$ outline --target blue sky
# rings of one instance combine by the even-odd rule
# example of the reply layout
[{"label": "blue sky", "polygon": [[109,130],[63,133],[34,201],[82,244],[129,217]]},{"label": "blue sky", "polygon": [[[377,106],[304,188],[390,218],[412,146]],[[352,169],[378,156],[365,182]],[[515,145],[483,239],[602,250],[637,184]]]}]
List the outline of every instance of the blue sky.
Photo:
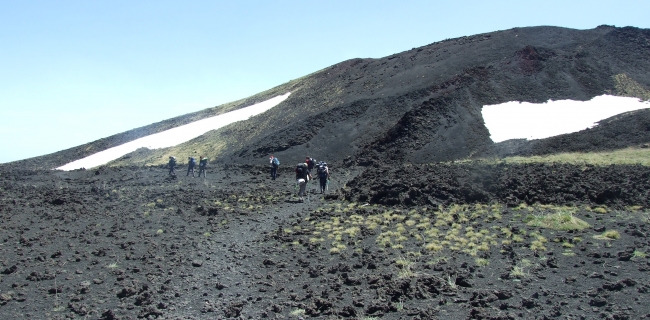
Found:
[{"label": "blue sky", "polygon": [[650,28],[650,1],[448,1],[186,1],[19,1],[1,0],[0,5],[0,127],[0,162],[8,162],[58,151],[147,124],[243,98],[350,58],[377,58],[449,38],[526,26],[549,25],[588,30],[602,24]]}]

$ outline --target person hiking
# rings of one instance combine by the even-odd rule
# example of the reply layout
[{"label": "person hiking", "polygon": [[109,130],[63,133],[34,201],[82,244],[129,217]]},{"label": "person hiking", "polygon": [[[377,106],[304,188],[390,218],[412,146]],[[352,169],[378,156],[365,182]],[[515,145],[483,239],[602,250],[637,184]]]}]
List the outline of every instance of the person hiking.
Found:
[{"label": "person hiking", "polygon": [[319,178],[320,186],[320,193],[322,194],[326,192],[327,190],[327,186],[329,179],[330,176],[327,164],[323,161],[320,161],[318,165],[317,172]]},{"label": "person hiking", "polygon": [[173,175],[174,176],[176,175],[175,171],[175,167],[177,163],[176,160],[177,159],[173,156],[171,156],[170,155],[168,164],[169,170],[169,175]]},{"label": "person hiking", "polygon": [[279,160],[275,157],[272,155],[270,155],[269,161],[270,159],[271,175],[272,180],[275,180],[277,175],[277,170],[280,164]]},{"label": "person hiking", "polygon": [[311,177],[308,167],[306,163],[299,163],[296,168],[295,170],[296,176],[296,181],[299,187],[298,196],[299,197],[301,202],[305,201],[304,200],[303,198],[306,194],[305,190],[306,190],[307,183]]},{"label": "person hiking", "polygon": [[188,160],[188,170],[186,176],[190,176],[189,175],[191,171],[193,177],[195,177],[194,172],[194,168],[196,165],[196,163],[195,158],[191,157],[189,157]]},{"label": "person hiking", "polygon": [[314,168],[315,164],[315,160],[312,158],[308,156],[307,158],[306,156],[305,164],[306,162],[309,171],[311,172]]},{"label": "person hiking", "polygon": [[206,176],[206,170],[208,159],[208,158],[204,156],[200,156],[199,167],[199,171],[198,175],[200,178],[202,173],[205,179]]}]

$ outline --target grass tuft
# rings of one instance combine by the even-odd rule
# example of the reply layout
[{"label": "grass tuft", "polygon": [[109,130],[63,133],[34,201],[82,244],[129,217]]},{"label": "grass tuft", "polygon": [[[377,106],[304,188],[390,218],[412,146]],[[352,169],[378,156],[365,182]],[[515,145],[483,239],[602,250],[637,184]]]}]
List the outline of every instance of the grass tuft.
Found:
[{"label": "grass tuft", "polygon": [[595,235],[594,238],[600,240],[616,240],[621,238],[619,237],[621,237],[619,232],[615,230],[610,230],[606,231],[600,235]]},{"label": "grass tuft", "polygon": [[299,317],[304,316],[306,312],[305,309],[295,309],[290,312],[290,315],[294,317]]},{"label": "grass tuft", "polygon": [[457,286],[456,282],[457,278],[456,276],[452,277],[451,275],[447,275],[446,279],[447,285],[449,285],[450,288],[455,289],[457,288]]},{"label": "grass tuft", "polygon": [[524,271],[523,267],[519,266],[514,266],[510,273],[510,276],[514,278],[523,278],[527,276],[528,274]]},{"label": "grass tuft", "polygon": [[489,260],[484,258],[476,258],[475,260],[475,264],[478,266],[484,267],[489,265]]},{"label": "grass tuft", "polygon": [[592,211],[596,213],[604,214],[608,212],[606,208],[604,207],[595,207],[597,208],[593,208]]},{"label": "grass tuft", "polygon": [[590,227],[588,223],[574,216],[570,212],[562,211],[558,212],[558,213],[535,217],[527,223],[529,226],[533,226],[546,228],[550,229],[563,231],[572,230],[583,230]]}]

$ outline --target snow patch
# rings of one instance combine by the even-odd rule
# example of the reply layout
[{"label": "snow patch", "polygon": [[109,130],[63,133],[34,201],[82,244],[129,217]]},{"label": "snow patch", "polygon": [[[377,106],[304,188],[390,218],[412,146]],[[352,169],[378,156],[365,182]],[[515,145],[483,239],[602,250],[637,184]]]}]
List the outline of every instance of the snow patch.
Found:
[{"label": "snow patch", "polygon": [[119,158],[142,147],[150,149],[167,148],[183,143],[200,136],[212,130],[218,129],[234,122],[246,120],[253,116],[260,114],[274,107],[289,97],[290,92],[283,95],[278,96],[251,106],[233,111],[220,115],[200,120],[161,132],[140,138],[118,146],[107,149],[78,160],[71,162],[55,169],[67,171],[82,168],[90,168],[102,165],[108,162]]},{"label": "snow patch", "polygon": [[511,139],[541,139],[568,133],[577,132],[595,126],[597,122],[622,113],[646,108],[650,108],[650,102],[644,102],[636,98],[622,97],[607,95],[601,95],[587,101],[561,100],[538,104],[514,101],[495,105],[486,105],[481,109],[485,125],[489,131],[492,140],[496,143]]}]

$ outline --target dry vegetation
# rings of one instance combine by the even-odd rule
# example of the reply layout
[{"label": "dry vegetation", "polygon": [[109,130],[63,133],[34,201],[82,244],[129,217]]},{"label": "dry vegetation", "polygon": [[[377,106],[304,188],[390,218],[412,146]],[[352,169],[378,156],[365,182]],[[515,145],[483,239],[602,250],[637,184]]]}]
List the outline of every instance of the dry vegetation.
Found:
[{"label": "dry vegetation", "polygon": [[[438,210],[418,209],[405,210],[373,205],[345,204],[336,204],[323,206],[315,211],[314,216],[328,215],[328,219],[305,218],[303,224],[294,225],[293,229],[285,229],[285,234],[297,230],[306,235],[304,241],[296,241],[294,245],[310,244],[317,245],[333,254],[359,251],[361,247],[370,245],[382,251],[391,251],[403,254],[407,257],[396,262],[400,269],[400,277],[411,273],[412,259],[420,259],[431,260],[457,253],[465,254],[475,258],[476,266],[486,266],[490,261],[481,257],[481,253],[506,245],[516,244],[523,245],[533,251],[546,251],[548,245],[555,245],[569,251],[576,244],[582,241],[582,237],[549,241],[547,236],[555,231],[581,231],[592,227],[577,215],[596,213],[602,210],[607,211],[605,207],[584,208],[548,205],[521,206],[511,209],[511,214],[504,216],[505,205],[497,204],[455,205]],[[593,238],[613,240],[620,237],[617,231],[613,230],[598,234],[593,233]],[[370,243],[362,234],[373,234]]]},{"label": "dry vegetation", "polygon": [[615,82],[616,94],[620,96],[631,97],[639,98],[645,101],[650,101],[650,91],[634,80],[624,73],[613,76]]},{"label": "dry vegetation", "polygon": [[485,159],[457,161],[457,163],[469,162],[473,161],[494,164],[501,163],[512,164],[535,163],[563,163],[577,165],[595,165],[599,166],[618,165],[633,165],[637,164],[645,166],[650,166],[650,148],[626,148],[618,150],[599,152],[577,153],[579,152],[566,153],[562,153],[540,156],[518,156],[506,157],[502,159]]}]

